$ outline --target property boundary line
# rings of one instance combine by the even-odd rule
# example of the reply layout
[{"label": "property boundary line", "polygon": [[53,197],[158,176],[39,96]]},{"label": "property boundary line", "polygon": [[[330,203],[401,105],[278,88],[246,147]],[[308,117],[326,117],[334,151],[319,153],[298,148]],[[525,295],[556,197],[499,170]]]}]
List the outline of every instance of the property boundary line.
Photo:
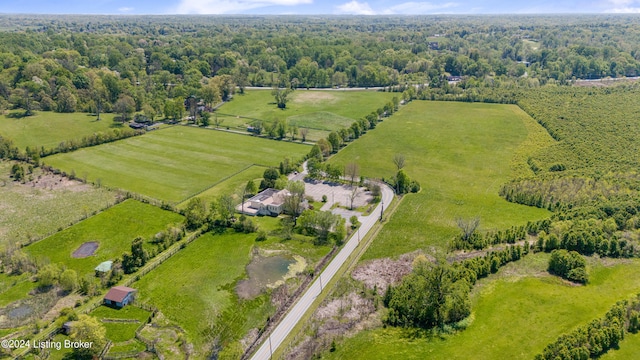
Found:
[{"label": "property boundary line", "polygon": [[193,194],[188,197],[181,200],[175,203],[175,206],[179,206],[189,200],[213,188],[223,182],[233,177],[238,175],[254,166],[259,167],[269,168],[269,166],[261,164],[252,163],[252,164],[246,166],[240,170],[221,179],[217,181],[211,185]]}]

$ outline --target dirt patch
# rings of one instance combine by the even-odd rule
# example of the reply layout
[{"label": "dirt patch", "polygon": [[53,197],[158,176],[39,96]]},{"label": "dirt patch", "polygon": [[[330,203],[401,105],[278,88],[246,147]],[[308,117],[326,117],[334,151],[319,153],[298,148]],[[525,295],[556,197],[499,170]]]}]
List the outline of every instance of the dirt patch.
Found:
[{"label": "dirt patch", "polygon": [[321,103],[334,103],[340,99],[336,96],[328,92],[318,91],[312,91],[300,90],[295,92],[295,95],[292,100],[293,103],[310,103],[314,104]]},{"label": "dirt patch", "polygon": [[92,242],[86,242],[84,243],[77,249],[72,253],[72,257],[75,258],[85,258],[93,255],[98,248],[99,244],[99,243],[95,241],[90,241]]},{"label": "dirt patch", "polygon": [[450,263],[462,261],[467,260],[473,258],[482,257],[486,255],[490,252],[501,251],[511,246],[524,246],[525,242],[528,241],[531,248],[535,247],[537,237],[533,237],[529,236],[529,238],[535,240],[524,240],[516,242],[512,244],[499,244],[487,248],[482,250],[462,250],[456,251],[447,257],[447,261]]},{"label": "dirt patch", "polygon": [[348,337],[360,331],[380,326],[381,322],[380,317],[376,311],[376,307],[372,298],[364,298],[356,292],[351,292],[342,297],[331,300],[316,310],[313,317],[313,322],[310,326],[314,337],[306,337],[283,358],[288,359],[309,359],[329,348],[330,344],[335,338]]},{"label": "dirt patch", "polygon": [[384,294],[389,285],[394,285],[400,282],[403,277],[409,274],[412,270],[412,263],[415,258],[420,252],[414,252],[401,255],[398,260],[394,260],[387,258],[373,260],[359,266],[353,271],[351,275],[353,279],[363,282],[369,289],[377,288],[379,294]]},{"label": "dirt patch", "polygon": [[50,322],[57,318],[60,314],[60,311],[65,308],[74,308],[77,302],[81,300],[82,296],[78,294],[71,294],[58,300],[56,304],[44,315],[43,320],[46,322]]},{"label": "dirt patch", "polygon": [[638,77],[630,77],[626,78],[609,78],[594,80],[576,80],[574,84],[577,86],[588,87],[607,87],[615,85],[622,83],[630,83],[638,81],[640,78]]},{"label": "dirt patch", "polygon": [[245,337],[240,340],[240,343],[242,347],[243,351],[245,351],[257,340],[259,336],[259,332],[257,328],[254,328],[249,331]]},{"label": "dirt patch", "polygon": [[91,185],[88,185],[76,180],[71,180],[65,177],[59,175],[49,174],[40,175],[32,181],[26,182],[25,185],[30,187],[46,189],[51,190],[67,190],[77,192],[86,191],[91,189]]}]

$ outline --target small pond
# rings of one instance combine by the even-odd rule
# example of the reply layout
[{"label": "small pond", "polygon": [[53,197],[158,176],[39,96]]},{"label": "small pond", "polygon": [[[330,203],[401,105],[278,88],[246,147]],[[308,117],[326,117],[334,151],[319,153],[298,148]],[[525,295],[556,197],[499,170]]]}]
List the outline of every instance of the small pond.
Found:
[{"label": "small pond", "polygon": [[290,265],[297,262],[292,256],[288,255],[264,256],[256,255],[247,267],[247,271],[248,279],[239,281],[236,288],[237,293],[240,298],[247,299],[253,298],[260,294],[269,284],[273,284],[282,279],[288,273]]}]

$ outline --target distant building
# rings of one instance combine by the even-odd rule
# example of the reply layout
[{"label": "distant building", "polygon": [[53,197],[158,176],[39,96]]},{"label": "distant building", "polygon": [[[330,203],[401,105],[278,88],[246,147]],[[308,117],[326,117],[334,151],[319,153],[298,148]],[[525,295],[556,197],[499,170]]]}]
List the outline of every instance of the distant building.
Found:
[{"label": "distant building", "polygon": [[429,49],[432,50],[439,50],[439,43],[437,42],[429,42],[428,45]]},{"label": "distant building", "polygon": [[252,216],[259,215],[265,215],[276,216],[282,213],[284,209],[283,208],[285,197],[290,195],[287,190],[279,190],[271,188],[268,188],[259,193],[237,207],[236,210],[244,214]]},{"label": "distant building", "polygon": [[116,286],[111,288],[105,296],[103,300],[104,304],[116,307],[121,308],[133,302],[136,290],[125,286]]}]

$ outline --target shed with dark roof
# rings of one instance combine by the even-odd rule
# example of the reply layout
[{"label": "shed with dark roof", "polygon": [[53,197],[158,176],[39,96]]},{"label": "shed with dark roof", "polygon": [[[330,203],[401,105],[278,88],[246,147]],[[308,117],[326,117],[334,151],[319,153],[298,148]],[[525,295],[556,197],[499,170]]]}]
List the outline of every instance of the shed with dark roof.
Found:
[{"label": "shed with dark roof", "polygon": [[130,303],[134,300],[136,290],[125,286],[116,286],[111,288],[104,298],[104,304],[116,307],[121,308]]}]

